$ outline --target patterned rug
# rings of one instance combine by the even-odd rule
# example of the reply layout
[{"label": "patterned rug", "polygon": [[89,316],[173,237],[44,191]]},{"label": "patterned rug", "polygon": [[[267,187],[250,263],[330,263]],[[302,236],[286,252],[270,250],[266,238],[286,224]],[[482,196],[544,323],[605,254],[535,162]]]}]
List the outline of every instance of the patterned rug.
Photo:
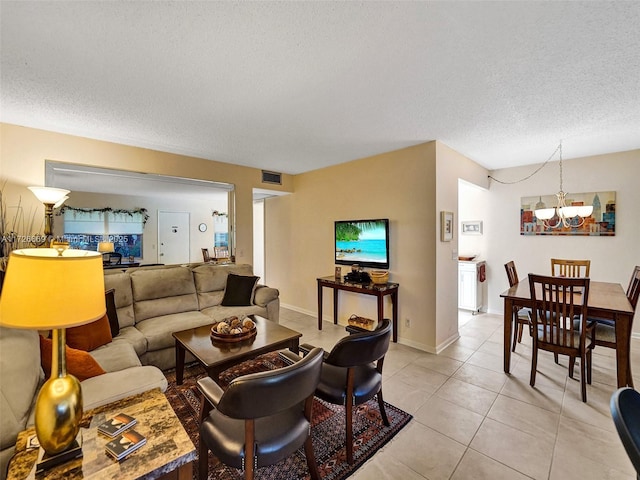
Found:
[{"label": "patterned rug", "polygon": [[[313,406],[312,440],[320,477],[324,480],[341,480],[347,478],[396,435],[413,418],[409,414],[385,402],[386,411],[390,423],[390,427],[385,427],[380,416],[377,402],[375,398],[357,408],[354,415],[354,463],[350,466],[346,460],[344,407],[330,404],[316,398]],[[198,437],[200,397],[196,384],[196,380],[206,375],[205,369],[195,363],[185,368],[183,384],[178,387],[175,382],[175,369],[165,372],[169,383],[166,396],[198,450]],[[255,478],[265,480],[305,480],[310,478],[303,449],[299,449],[294,455],[274,465],[258,469]],[[220,378],[223,388],[234,378],[240,375],[277,368],[281,368],[285,365],[276,352],[263,355],[253,360],[245,362],[222,373]],[[209,471],[208,480],[240,480],[244,478],[242,471],[225,466],[209,453]],[[194,479],[198,479],[198,466],[197,459],[194,463]]]}]

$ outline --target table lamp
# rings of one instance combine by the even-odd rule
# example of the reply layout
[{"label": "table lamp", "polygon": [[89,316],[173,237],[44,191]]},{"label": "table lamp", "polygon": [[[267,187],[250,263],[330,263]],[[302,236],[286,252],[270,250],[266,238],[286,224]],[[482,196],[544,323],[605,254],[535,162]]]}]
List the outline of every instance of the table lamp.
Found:
[{"label": "table lamp", "polygon": [[52,329],[52,360],[51,377],[43,384],[38,395],[35,412],[35,430],[40,445],[49,456],[58,455],[73,447],[82,417],[82,393],[80,383],[74,376],[67,374],[65,351],[65,328],[86,324],[101,318],[105,314],[104,283],[101,255],[97,252],[69,249],[60,251],[52,248],[36,248],[11,251],[0,300],[0,325],[12,328],[44,330]]},{"label": "table lamp", "polygon": [[98,245],[97,251],[104,254],[105,253],[109,253],[114,252],[114,242],[105,241],[103,242],[99,242]]}]

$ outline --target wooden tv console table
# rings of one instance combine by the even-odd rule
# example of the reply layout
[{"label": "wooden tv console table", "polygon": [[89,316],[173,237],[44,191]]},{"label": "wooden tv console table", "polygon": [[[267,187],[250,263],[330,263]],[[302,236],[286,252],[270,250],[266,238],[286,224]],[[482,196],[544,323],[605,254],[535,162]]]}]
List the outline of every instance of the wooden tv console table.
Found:
[{"label": "wooden tv console table", "polygon": [[378,321],[380,322],[384,316],[384,297],[389,295],[392,303],[392,316],[393,342],[397,342],[398,320],[398,294],[399,284],[395,283],[378,284],[370,283],[355,283],[347,282],[342,278],[336,278],[334,276],[317,278],[318,298],[318,329],[322,330],[323,295],[322,288],[325,287],[333,289],[333,318],[334,324],[337,324],[338,306],[338,291],[342,290],[362,294],[375,296],[377,299],[377,305]]}]

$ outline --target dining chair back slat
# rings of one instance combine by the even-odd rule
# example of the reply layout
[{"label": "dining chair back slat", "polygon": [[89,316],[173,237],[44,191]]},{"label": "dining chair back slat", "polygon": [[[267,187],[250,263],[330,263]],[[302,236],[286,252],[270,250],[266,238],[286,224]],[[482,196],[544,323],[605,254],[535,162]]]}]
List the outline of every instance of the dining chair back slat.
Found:
[{"label": "dining chair back slat", "polygon": [[559,277],[590,277],[590,260],[577,260],[561,259],[551,258],[551,275]]},{"label": "dining chair back slat", "polygon": [[[515,305],[513,309],[513,318],[514,324],[512,344],[512,351],[515,352],[516,344],[522,341],[522,336],[524,327],[527,326],[531,333],[530,313],[530,309],[521,306]],[[518,284],[519,280],[517,270],[514,261],[510,261],[504,264],[507,275],[510,288]]]},{"label": "dining chair back slat", "polygon": [[586,403],[586,383],[591,383],[591,352],[594,346],[594,322],[587,322],[587,306],[590,282],[590,278],[577,278],[546,276],[529,274],[530,295],[533,302],[532,312],[533,338],[532,366],[530,384],[534,387],[537,368],[538,349],[552,352],[556,355],[560,354],[570,356],[569,375],[573,379],[573,371],[576,357],[580,357],[582,401]]},{"label": "dining chair back slat", "polygon": [[[617,338],[616,331],[615,322],[610,319],[594,317],[588,319],[595,322],[595,345],[617,350],[619,348],[627,348],[623,345],[619,345]],[[626,294],[634,312],[635,312],[640,294],[640,266],[635,266],[634,270],[632,274]],[[631,377],[629,385],[633,387],[633,381]],[[630,320],[633,322],[633,315]],[[632,329],[632,322],[629,328]],[[628,367],[630,370],[630,362]]]},{"label": "dining chair back slat", "polygon": [[640,295],[640,266],[636,266],[632,275],[627,291],[627,297],[632,306],[634,312],[637,306]]},{"label": "dining chair back slat", "polygon": [[514,261],[510,261],[505,264],[505,268],[507,275],[510,288],[519,283],[519,280]]}]

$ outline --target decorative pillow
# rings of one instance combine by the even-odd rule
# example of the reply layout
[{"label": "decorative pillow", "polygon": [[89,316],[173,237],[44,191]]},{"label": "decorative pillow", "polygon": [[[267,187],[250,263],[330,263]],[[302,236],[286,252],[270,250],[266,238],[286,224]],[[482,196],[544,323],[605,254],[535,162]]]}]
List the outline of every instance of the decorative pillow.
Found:
[{"label": "decorative pillow", "polygon": [[225,290],[223,299],[221,303],[222,306],[248,306],[252,305],[253,297],[256,285],[259,277],[255,276],[245,276],[232,274],[230,273],[227,278]]},{"label": "decorative pillow", "polygon": [[112,341],[112,335],[109,320],[106,313],[101,319],[88,324],[66,329],[66,342],[69,347],[87,352],[95,349]]},{"label": "decorative pillow", "polygon": [[111,333],[112,338],[117,336],[119,333],[119,323],[115,301],[115,289],[111,288],[105,292],[106,310],[107,315],[110,327]]},{"label": "decorative pillow", "polygon": [[94,322],[76,327],[66,329],[66,344],[73,348],[85,351],[91,351],[110,342],[119,332],[119,326],[115,304],[114,294],[115,290],[111,289],[105,292],[106,312],[105,316]]},{"label": "decorative pillow", "polygon": [[[81,381],[85,379],[107,373],[91,355],[83,351],[74,349],[66,346],[65,349],[67,372],[77,378]],[[52,340],[40,336],[40,344],[41,364],[45,374],[45,378],[49,378],[51,375],[52,351]]]}]

